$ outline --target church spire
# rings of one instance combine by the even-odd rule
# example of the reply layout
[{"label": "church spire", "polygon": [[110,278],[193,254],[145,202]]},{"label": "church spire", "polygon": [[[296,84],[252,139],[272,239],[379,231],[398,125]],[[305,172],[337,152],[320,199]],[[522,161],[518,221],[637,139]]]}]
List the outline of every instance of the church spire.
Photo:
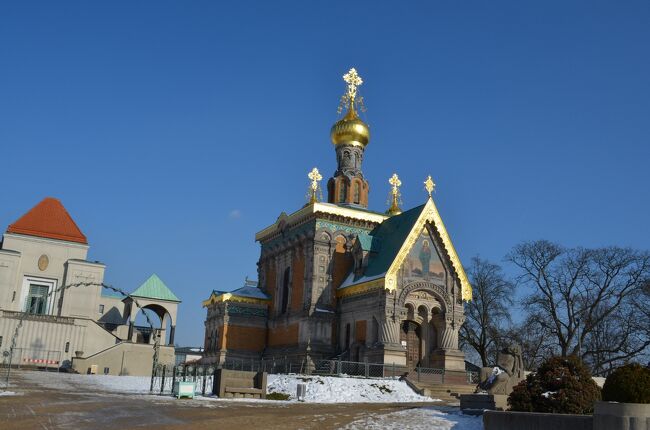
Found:
[{"label": "church spire", "polygon": [[346,91],[341,98],[338,112],[342,114],[343,108],[347,109],[345,116],[334,124],[331,130],[331,139],[335,147],[337,158],[337,169],[334,175],[328,182],[328,202],[338,204],[356,206],[367,208],[369,187],[368,183],[364,178],[361,168],[364,152],[370,140],[370,133],[369,126],[359,118],[355,107],[365,110],[362,97],[358,95],[358,87],[363,84],[363,80],[358,74],[355,68],[351,68],[342,78],[346,83]]}]

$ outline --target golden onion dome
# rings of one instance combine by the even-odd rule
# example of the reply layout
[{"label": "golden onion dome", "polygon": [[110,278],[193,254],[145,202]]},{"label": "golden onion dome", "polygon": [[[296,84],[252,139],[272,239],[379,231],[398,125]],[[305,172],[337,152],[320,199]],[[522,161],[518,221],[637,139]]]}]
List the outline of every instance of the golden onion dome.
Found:
[{"label": "golden onion dome", "polygon": [[370,135],[369,126],[360,119],[355,111],[354,104],[351,102],[345,117],[335,123],[332,127],[330,131],[332,143],[335,145],[345,144],[364,147],[369,143]]}]

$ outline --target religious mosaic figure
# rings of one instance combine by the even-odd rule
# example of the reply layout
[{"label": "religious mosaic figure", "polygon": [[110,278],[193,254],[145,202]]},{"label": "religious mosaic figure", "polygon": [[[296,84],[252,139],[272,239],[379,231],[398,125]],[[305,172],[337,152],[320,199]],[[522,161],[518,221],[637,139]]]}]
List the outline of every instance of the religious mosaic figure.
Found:
[{"label": "religious mosaic figure", "polygon": [[489,394],[496,394],[509,395],[512,391],[514,386],[524,379],[524,369],[520,345],[513,344],[498,352],[497,357],[497,362],[495,367],[485,367],[480,370],[480,381],[475,392],[486,392]]},{"label": "religious mosaic figure", "polygon": [[419,258],[422,268],[422,274],[426,280],[429,278],[429,269],[431,257],[431,249],[429,243],[429,241],[425,239],[422,243],[422,247],[420,251]]}]

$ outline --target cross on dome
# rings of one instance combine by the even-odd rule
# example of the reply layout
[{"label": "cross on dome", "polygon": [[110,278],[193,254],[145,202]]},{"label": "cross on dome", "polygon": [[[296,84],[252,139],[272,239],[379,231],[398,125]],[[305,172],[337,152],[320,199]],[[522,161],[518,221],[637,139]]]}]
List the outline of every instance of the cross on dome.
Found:
[{"label": "cross on dome", "polygon": [[363,80],[358,74],[355,68],[351,68],[344,76],[343,74],[343,80],[348,84],[347,93],[348,96],[351,101],[355,101],[357,91],[357,87],[363,85]]}]

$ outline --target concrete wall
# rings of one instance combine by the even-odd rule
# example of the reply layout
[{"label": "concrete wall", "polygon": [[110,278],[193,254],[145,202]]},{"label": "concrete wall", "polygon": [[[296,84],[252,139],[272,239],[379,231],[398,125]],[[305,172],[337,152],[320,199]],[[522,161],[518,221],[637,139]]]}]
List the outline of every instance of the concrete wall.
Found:
[{"label": "concrete wall", "polygon": [[[101,263],[85,261],[89,247],[83,244],[16,234],[5,233],[0,254],[0,309],[19,311],[24,309],[28,288],[27,278],[41,280],[50,283],[52,293],[48,301],[48,314],[52,315],[69,316],[95,319],[99,318],[98,303],[101,293],[101,287],[97,286],[75,288],[56,293],[52,292],[61,286],[78,282],[103,282],[105,266]],[[39,258],[46,255],[48,263],[46,267],[39,267]]]},{"label": "concrete wall", "polygon": [[[588,415],[554,414],[501,411],[485,411],[483,415],[484,430],[520,430],[524,429],[529,430],[592,430],[593,424],[593,417]],[[614,430],[614,428],[609,428],[609,430]]]},{"label": "concrete wall", "polygon": [[604,402],[600,401],[595,403],[594,414],[593,418],[594,422],[593,430],[627,429],[634,430],[650,430],[650,404]]},{"label": "concrete wall", "polygon": [[[28,353],[35,358],[46,355],[45,351],[51,351],[50,356],[57,357],[61,364],[75,356],[75,351],[82,351],[87,355],[93,354],[107,347],[113,345],[119,341],[115,336],[105,330],[95,322],[87,319],[38,315],[29,315],[24,319],[16,341],[16,348],[21,350],[16,352],[16,358],[20,361],[22,356]],[[2,344],[0,351],[9,350],[21,313],[0,310],[0,336],[2,336]],[[66,353],[66,343],[68,347]]]},{"label": "concrete wall", "polygon": [[[101,296],[102,288],[100,285],[89,285],[91,286],[76,287],[67,289],[61,293],[62,300],[62,304],[59,315],[97,319],[101,316],[98,307]],[[87,262],[78,260],[70,260],[66,262],[66,276],[64,281],[66,285],[82,282],[92,282],[99,283],[103,282],[105,266],[100,264]]]},{"label": "concrete wall", "polygon": [[[74,358],[72,362],[73,368],[80,373],[88,373],[93,365],[97,365],[97,373],[103,374],[105,368],[109,368],[109,375],[151,376],[152,364],[154,350],[152,345],[126,342],[122,342],[111,347],[92,356],[81,358]],[[158,363],[172,367],[175,363],[174,348],[167,346],[160,346],[159,352]]]}]

